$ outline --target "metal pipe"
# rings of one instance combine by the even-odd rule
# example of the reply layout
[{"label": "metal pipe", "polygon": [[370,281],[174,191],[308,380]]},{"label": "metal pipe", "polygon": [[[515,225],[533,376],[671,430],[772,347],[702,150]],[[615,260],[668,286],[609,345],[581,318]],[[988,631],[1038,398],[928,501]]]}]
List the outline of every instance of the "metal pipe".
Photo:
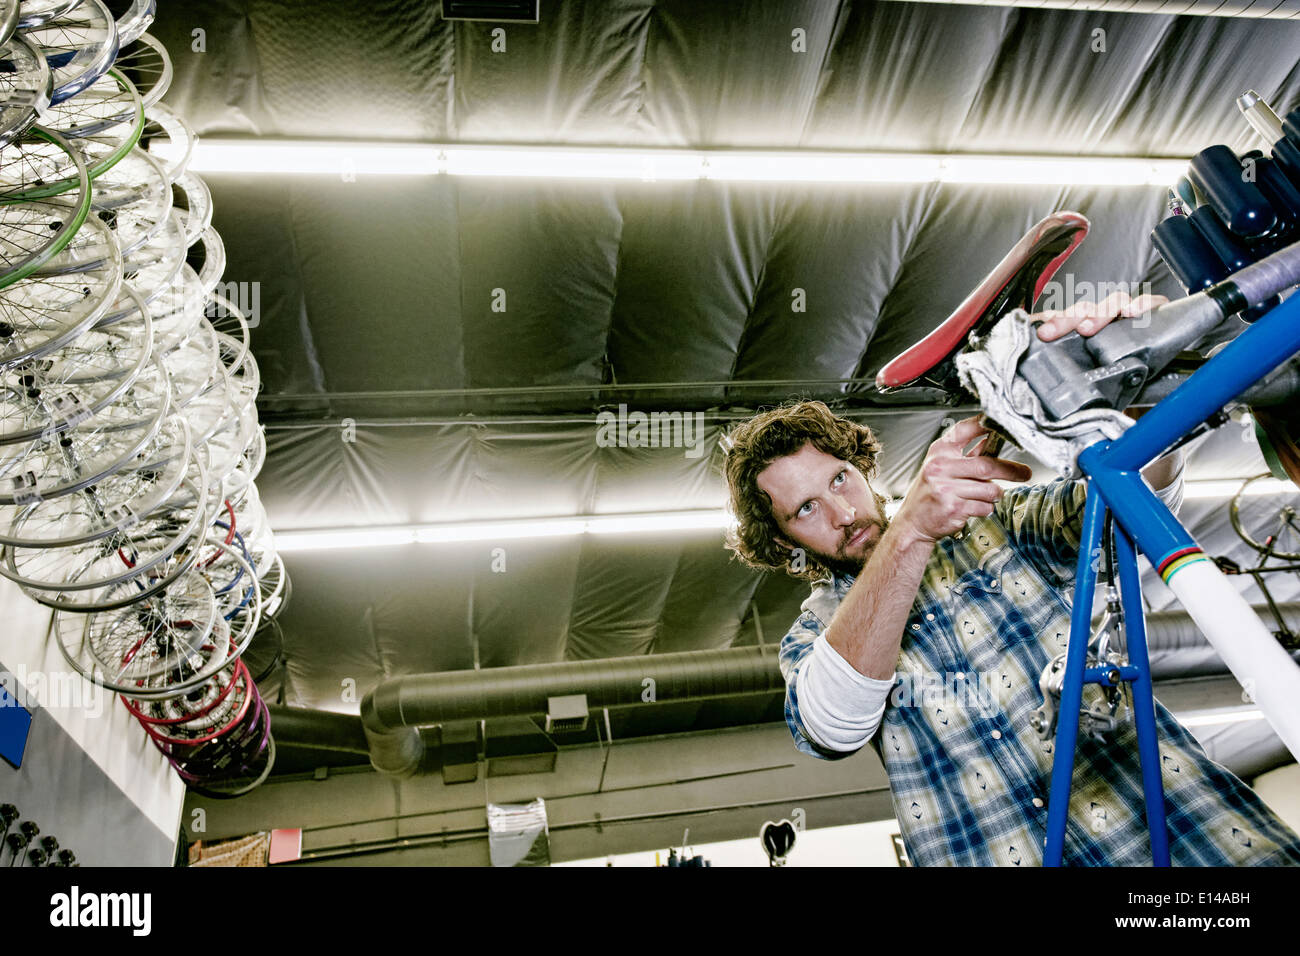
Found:
[{"label": "metal pipe", "polygon": [[590,711],[605,707],[708,699],[784,690],[784,680],[779,668],[777,647],[764,646],[507,667],[400,676],[383,681],[366,695],[361,706],[362,725],[370,746],[371,764],[379,771],[398,776],[414,774],[425,753],[416,727],[453,721],[546,713],[549,697],[585,694]]}]

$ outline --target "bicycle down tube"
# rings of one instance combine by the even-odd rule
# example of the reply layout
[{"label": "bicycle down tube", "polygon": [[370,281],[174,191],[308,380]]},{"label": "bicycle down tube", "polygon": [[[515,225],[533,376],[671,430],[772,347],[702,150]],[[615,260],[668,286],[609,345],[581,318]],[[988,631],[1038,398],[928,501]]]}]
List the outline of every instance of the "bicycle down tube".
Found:
[{"label": "bicycle down tube", "polygon": [[[1300,295],[1293,295],[1246,329],[1114,441],[1100,441],[1081,452],[1077,463],[1089,482],[1079,553],[1071,626],[1055,742],[1044,865],[1060,865],[1063,855],[1071,780],[1084,682],[1112,685],[1116,677],[1130,682],[1154,865],[1170,865],[1153,700],[1135,552],[1142,551],[1292,753],[1300,757],[1300,670],[1242,597],[1145,483],[1139,470],[1300,350]],[[1129,666],[1086,668],[1097,569],[1095,561],[1107,515],[1113,515],[1118,573],[1123,602]]]}]

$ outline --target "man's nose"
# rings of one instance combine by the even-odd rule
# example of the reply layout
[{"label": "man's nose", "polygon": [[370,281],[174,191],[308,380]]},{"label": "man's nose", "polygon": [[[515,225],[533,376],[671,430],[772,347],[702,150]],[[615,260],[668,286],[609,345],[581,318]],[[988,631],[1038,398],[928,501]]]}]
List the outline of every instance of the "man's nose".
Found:
[{"label": "man's nose", "polygon": [[852,524],[856,516],[856,509],[851,506],[844,497],[835,496],[832,500],[834,514],[837,526],[846,526]]}]

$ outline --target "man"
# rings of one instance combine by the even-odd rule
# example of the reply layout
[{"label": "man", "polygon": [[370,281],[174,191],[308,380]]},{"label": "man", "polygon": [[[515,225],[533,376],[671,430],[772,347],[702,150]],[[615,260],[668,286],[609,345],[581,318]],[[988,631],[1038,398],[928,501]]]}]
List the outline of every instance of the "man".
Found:
[{"label": "man", "polygon": [[[742,561],[813,580],[812,593],[781,646],[781,667],[787,683],[786,718],[799,750],[828,760],[848,756],[870,742],[885,766],[908,855],[918,865],[1040,865],[1045,838],[1054,740],[1039,738],[1029,719],[1044,701],[1037,682],[1045,666],[1066,647],[1070,624],[1069,588],[1074,578],[1086,485],[1063,480],[1005,491],[993,481],[1024,482],[1032,475],[1026,465],[979,454],[989,434],[976,417],[959,422],[933,444],[893,520],[886,519],[883,498],[870,486],[880,446],[869,428],[835,417],[822,403],[806,402],[765,412],[732,431],[725,469],[737,524],[728,541]],[[1210,760],[1190,734],[1157,701],[1156,708],[1172,860],[1175,865],[1300,864],[1300,840],[1234,775]],[[1079,734],[1063,862],[1069,865],[1151,865],[1135,730],[1128,708],[1121,708],[1119,726],[1105,743]],[[1039,337],[1047,341],[1073,330],[1091,336],[1119,315],[1133,316],[1165,300],[1119,296],[1040,316]],[[1175,511],[1181,499],[1182,454],[1174,453],[1147,466],[1143,477]],[[1106,711],[1102,688],[1086,685],[1083,704]]]}]

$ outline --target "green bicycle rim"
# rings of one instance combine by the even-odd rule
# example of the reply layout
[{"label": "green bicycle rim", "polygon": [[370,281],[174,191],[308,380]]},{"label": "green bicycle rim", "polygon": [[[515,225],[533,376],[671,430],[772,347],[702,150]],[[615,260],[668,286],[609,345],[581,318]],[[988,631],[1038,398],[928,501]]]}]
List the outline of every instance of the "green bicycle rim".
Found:
[{"label": "green bicycle rim", "polygon": [[[91,190],[89,173],[83,161],[77,165],[80,176],[74,181],[82,187],[81,201],[77,208],[70,227],[65,229],[60,237],[53,242],[43,252],[11,273],[0,278],[0,291],[29,276],[66,248],[85,222],[91,206]],[[64,150],[70,157],[74,155],[72,146],[61,137],[41,127],[32,127],[32,134]]]},{"label": "green bicycle rim", "polygon": [[[126,84],[134,91],[136,100],[136,112],[132,134],[111,154],[88,168],[89,179],[93,180],[122,160],[138,143],[143,133],[145,122],[143,101],[128,79],[115,69],[108,71],[119,83]],[[77,181],[71,178],[20,193],[7,193],[0,197],[0,203],[15,202],[54,197],[74,188]]]}]

